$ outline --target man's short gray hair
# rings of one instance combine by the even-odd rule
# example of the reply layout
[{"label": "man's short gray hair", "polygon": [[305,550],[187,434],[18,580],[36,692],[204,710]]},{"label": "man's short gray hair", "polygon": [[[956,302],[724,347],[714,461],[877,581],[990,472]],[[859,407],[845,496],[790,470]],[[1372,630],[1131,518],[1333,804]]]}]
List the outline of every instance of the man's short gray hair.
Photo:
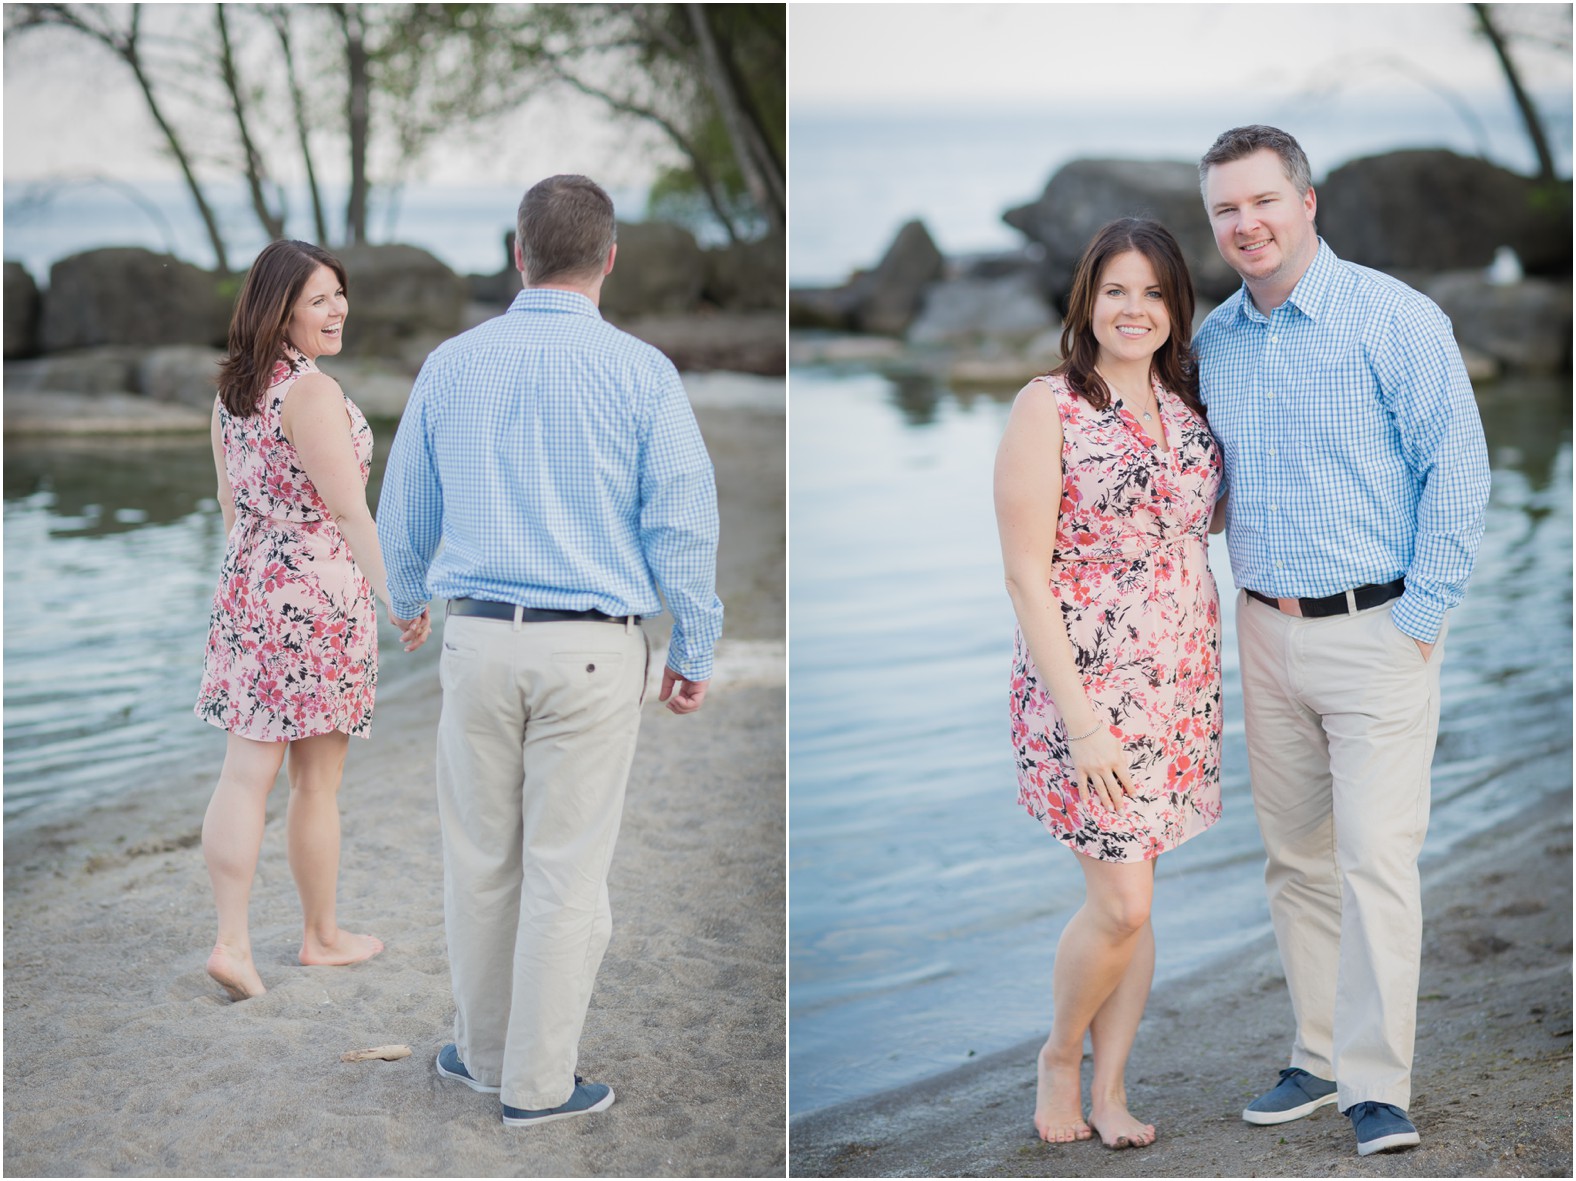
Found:
[{"label": "man's short gray hair", "polygon": [[517,232],[527,284],[540,284],[554,279],[598,273],[617,237],[613,201],[599,185],[583,175],[560,174],[539,182],[526,192],[517,214]]},{"label": "man's short gray hair", "polygon": [[1250,125],[1231,129],[1221,134],[1199,162],[1200,194],[1205,192],[1208,171],[1211,166],[1236,161],[1263,149],[1270,149],[1280,158],[1283,170],[1298,196],[1303,196],[1312,187],[1311,170],[1306,156],[1296,139],[1285,131],[1266,125]]}]

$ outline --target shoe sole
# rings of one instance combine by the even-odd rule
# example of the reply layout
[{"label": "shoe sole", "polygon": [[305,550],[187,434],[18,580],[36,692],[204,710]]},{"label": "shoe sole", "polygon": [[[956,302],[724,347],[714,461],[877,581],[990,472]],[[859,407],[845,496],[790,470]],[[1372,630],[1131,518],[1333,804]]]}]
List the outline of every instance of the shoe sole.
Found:
[{"label": "shoe sole", "polygon": [[1321,1107],[1336,1104],[1338,1096],[1335,1091],[1327,1096],[1314,1100],[1300,1106],[1276,1112],[1255,1111],[1251,1108],[1244,1109],[1242,1113],[1243,1120],[1250,1124],[1261,1126],[1277,1125],[1305,1117]]},{"label": "shoe sole", "polygon": [[1364,1143],[1359,1141],[1358,1149],[1359,1155],[1366,1156],[1381,1152],[1413,1147],[1420,1143],[1420,1136],[1416,1131],[1396,1133]]},{"label": "shoe sole", "polygon": [[578,1110],[524,1118],[512,1117],[506,1114],[502,1116],[503,1123],[514,1126],[527,1126],[546,1123],[602,1111],[611,1106],[614,1100],[614,1093],[610,1087],[608,1094],[592,1106]]},{"label": "shoe sole", "polygon": [[441,1076],[462,1083],[475,1091],[483,1093],[497,1093],[501,1092],[501,1086],[489,1086],[481,1083],[467,1075],[456,1073],[445,1068],[440,1058],[436,1060],[437,1073]]}]

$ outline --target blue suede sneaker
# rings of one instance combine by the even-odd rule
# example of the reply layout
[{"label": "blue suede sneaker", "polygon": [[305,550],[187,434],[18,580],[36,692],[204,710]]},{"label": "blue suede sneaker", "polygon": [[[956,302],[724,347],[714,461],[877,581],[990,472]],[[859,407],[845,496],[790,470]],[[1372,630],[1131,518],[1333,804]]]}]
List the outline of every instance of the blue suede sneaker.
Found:
[{"label": "blue suede sneaker", "polygon": [[1273,1125],[1287,1122],[1307,1116],[1320,1107],[1337,1102],[1337,1086],[1335,1082],[1321,1079],[1300,1068],[1290,1067],[1280,1071],[1280,1081],[1276,1086],[1250,1103],[1241,1114],[1247,1123],[1258,1125]]},{"label": "blue suede sneaker", "polygon": [[473,1078],[459,1058],[456,1045],[450,1042],[441,1048],[436,1059],[437,1072],[441,1076],[459,1081],[476,1091],[486,1093],[497,1093],[501,1090],[500,1086],[490,1086],[482,1083]]},{"label": "blue suede sneaker", "polygon": [[1418,1145],[1421,1138],[1404,1110],[1392,1105],[1369,1101],[1355,1104],[1344,1113],[1351,1119],[1357,1138],[1359,1155],[1364,1156],[1380,1152],[1400,1150]]},{"label": "blue suede sneaker", "polygon": [[502,1119],[505,1124],[516,1125],[539,1124],[605,1110],[612,1105],[614,1098],[613,1090],[605,1084],[586,1083],[576,1074],[574,1091],[566,1102],[554,1108],[531,1110],[515,1108],[506,1104],[502,1105]]}]

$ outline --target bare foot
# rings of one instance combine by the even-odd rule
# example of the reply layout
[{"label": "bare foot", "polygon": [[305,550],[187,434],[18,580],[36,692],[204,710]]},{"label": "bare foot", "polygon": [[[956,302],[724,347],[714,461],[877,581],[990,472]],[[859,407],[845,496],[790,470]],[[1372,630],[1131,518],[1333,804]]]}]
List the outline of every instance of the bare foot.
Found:
[{"label": "bare foot", "polygon": [[1156,1139],[1155,1126],[1142,1123],[1129,1113],[1124,1103],[1115,1102],[1091,1107],[1090,1122],[1098,1133],[1106,1147],[1116,1149],[1147,1146]]},{"label": "bare foot", "polygon": [[1061,1143],[1091,1139],[1093,1132],[1082,1116],[1080,1068],[1082,1055],[1070,1063],[1051,1057],[1048,1044],[1040,1050],[1037,1062],[1037,1089],[1034,1125],[1041,1139],[1048,1142]]},{"label": "bare foot", "polygon": [[226,990],[232,1000],[239,1001],[263,994],[266,990],[249,954],[238,954],[221,945],[216,945],[209,957],[206,966],[207,973]]},{"label": "bare foot", "polygon": [[309,966],[343,966],[367,960],[384,950],[384,943],[373,935],[355,934],[339,929],[331,940],[325,941],[310,937],[304,939],[299,955],[300,963]]}]

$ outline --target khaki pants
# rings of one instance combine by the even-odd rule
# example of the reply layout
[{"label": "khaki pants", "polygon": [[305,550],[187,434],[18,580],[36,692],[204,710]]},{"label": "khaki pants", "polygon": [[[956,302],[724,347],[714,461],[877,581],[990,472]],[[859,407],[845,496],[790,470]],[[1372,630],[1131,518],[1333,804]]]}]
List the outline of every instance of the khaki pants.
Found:
[{"label": "khaki pants", "polygon": [[443,698],[437,745],[437,792],[444,847],[445,919],[456,1009],[455,1043],[468,1072],[483,1084],[500,1085],[503,1104],[526,1109],[557,1107],[572,1095],[578,1044],[593,984],[612,929],[606,879],[620,823],[625,789],[639,726],[649,650],[641,628],[595,621],[524,623],[455,615],[445,622],[440,668]]},{"label": "khaki pants", "polygon": [[1293,618],[1238,592],[1237,624],[1252,794],[1267,855],[1266,882],[1271,914],[1298,1027],[1290,1064],[1337,1083],[1340,1110],[1368,1100],[1408,1108],[1421,948],[1421,902],[1417,861],[1428,823],[1432,759],[1439,717],[1439,674],[1445,631],[1426,663],[1415,642],[1391,622],[1392,602],[1354,615],[1315,619]]}]

